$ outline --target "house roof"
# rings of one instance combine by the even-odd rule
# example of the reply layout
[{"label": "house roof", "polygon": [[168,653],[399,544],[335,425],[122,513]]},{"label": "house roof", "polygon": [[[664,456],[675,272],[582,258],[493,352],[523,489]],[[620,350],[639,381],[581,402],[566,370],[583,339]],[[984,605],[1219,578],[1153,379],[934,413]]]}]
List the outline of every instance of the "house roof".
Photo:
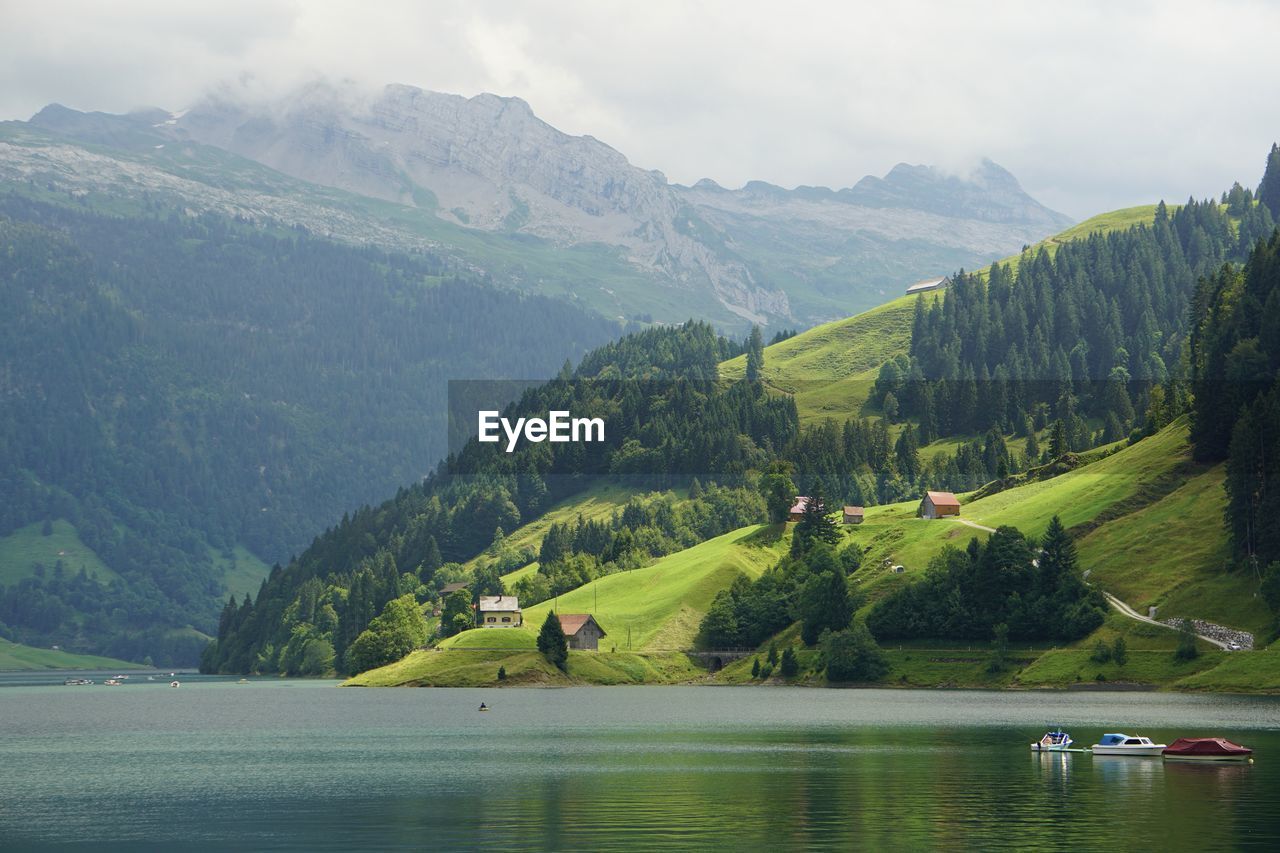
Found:
[{"label": "house roof", "polygon": [[944,285],[948,280],[947,276],[942,276],[921,280],[907,287],[906,292],[908,294],[915,292],[931,290]]},{"label": "house roof", "polygon": [[843,513],[846,515],[864,515],[864,507],[860,506],[855,506],[847,505],[843,507]]},{"label": "house roof", "polygon": [[601,626],[596,622],[591,614],[560,614],[558,617],[563,631],[566,636],[574,636],[589,622],[594,623],[602,636],[607,636],[607,634]]},{"label": "house roof", "polygon": [[799,496],[795,498],[795,502],[790,509],[790,513],[803,513],[808,505],[810,498],[807,496]]},{"label": "house roof", "polygon": [[465,582],[455,582],[444,585],[441,589],[441,595],[446,596],[458,591],[467,589],[469,585]]},{"label": "house roof", "polygon": [[481,612],[490,611],[503,611],[503,612],[519,610],[518,596],[481,596],[479,599],[479,609]]},{"label": "house roof", "polygon": [[926,493],[929,499],[934,506],[952,506],[959,507],[960,503],[958,499],[953,493],[940,491],[927,491]]}]

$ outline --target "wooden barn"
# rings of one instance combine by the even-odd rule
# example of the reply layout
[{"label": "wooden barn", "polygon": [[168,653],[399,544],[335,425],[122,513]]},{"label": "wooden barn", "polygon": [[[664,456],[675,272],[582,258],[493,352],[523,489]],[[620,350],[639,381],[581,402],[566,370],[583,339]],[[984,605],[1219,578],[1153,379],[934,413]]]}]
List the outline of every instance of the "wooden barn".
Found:
[{"label": "wooden barn", "polygon": [[863,524],[865,514],[864,507],[847,505],[843,507],[843,523],[846,525]]},{"label": "wooden barn", "polygon": [[930,292],[946,288],[951,283],[949,277],[944,276],[921,280],[907,287],[906,292],[907,295],[914,295],[919,293]]},{"label": "wooden barn", "polygon": [[558,617],[570,649],[585,650],[598,650],[599,640],[607,635],[591,614],[560,614]]},{"label": "wooden barn", "polygon": [[927,491],[921,502],[918,513],[920,517],[927,519],[934,519],[946,517],[958,517],[960,513],[960,504],[958,498],[951,492]]}]

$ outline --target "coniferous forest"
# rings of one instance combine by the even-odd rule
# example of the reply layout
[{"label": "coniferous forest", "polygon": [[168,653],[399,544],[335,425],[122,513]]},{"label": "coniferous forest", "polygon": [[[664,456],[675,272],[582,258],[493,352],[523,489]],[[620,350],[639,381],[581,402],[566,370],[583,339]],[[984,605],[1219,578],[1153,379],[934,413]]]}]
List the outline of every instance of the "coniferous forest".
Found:
[{"label": "coniferous forest", "polygon": [[39,203],[13,195],[0,198],[0,395],[0,534],[63,518],[120,579],[99,582],[74,563],[46,565],[0,590],[0,632],[15,640],[156,661],[194,662],[206,640],[190,631],[178,646],[156,639],[172,627],[213,633],[224,596],[223,573],[239,545],[268,562],[285,560],[343,512],[424,476],[445,451],[446,380],[509,376],[511,352],[530,375],[553,376],[563,361],[617,335],[619,326],[561,301],[501,292],[429,255],[397,255],[211,216],[193,217],[167,211],[125,218]]}]

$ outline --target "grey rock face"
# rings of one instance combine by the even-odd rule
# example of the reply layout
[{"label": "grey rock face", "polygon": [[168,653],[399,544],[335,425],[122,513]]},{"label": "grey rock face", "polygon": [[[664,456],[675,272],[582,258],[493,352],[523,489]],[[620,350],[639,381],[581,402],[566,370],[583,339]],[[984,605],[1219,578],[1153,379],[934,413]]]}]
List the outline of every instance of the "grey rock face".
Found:
[{"label": "grey rock face", "polygon": [[604,246],[666,286],[712,294],[729,315],[757,323],[807,324],[857,312],[899,292],[900,283],[990,261],[1061,229],[1069,221],[1028,197],[1011,174],[987,160],[968,178],[951,177],[929,167],[898,165],[883,178],[868,177],[845,189],[806,187],[788,190],[758,181],[732,191],[704,179],[691,188],[670,184],[660,172],[638,169],[619,152],[594,138],[569,136],[540,120],[523,100],[487,94],[466,98],[392,84],[374,92],[316,82],[276,102],[250,104],[225,96],[211,96],[181,115],[158,118],[153,112],[114,116],[48,107],[31,124],[90,141],[143,146],[156,134],[173,143],[196,142],[226,150],[298,179],[404,205],[469,229],[535,237],[559,246]]}]

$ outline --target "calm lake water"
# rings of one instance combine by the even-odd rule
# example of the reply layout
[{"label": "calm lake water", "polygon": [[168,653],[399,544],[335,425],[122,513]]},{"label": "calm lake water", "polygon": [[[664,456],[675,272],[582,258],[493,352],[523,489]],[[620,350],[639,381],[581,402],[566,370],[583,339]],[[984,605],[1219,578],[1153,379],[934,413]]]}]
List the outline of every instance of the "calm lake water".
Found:
[{"label": "calm lake water", "polygon": [[[637,849],[970,848],[1280,849],[1280,699],[1138,693],[1054,693],[736,688],[593,688],[550,690],[337,689],[329,682],[261,680],[250,684],[186,677],[180,690],[134,675],[126,687],[65,687],[31,684],[40,677],[0,677],[0,849],[189,850],[514,849],[569,850]],[[1059,723],[1085,745],[1105,731],[1128,731],[1161,739],[1218,733],[1256,748],[1253,765],[1197,766],[1083,755],[1034,756],[1026,745]]]}]

